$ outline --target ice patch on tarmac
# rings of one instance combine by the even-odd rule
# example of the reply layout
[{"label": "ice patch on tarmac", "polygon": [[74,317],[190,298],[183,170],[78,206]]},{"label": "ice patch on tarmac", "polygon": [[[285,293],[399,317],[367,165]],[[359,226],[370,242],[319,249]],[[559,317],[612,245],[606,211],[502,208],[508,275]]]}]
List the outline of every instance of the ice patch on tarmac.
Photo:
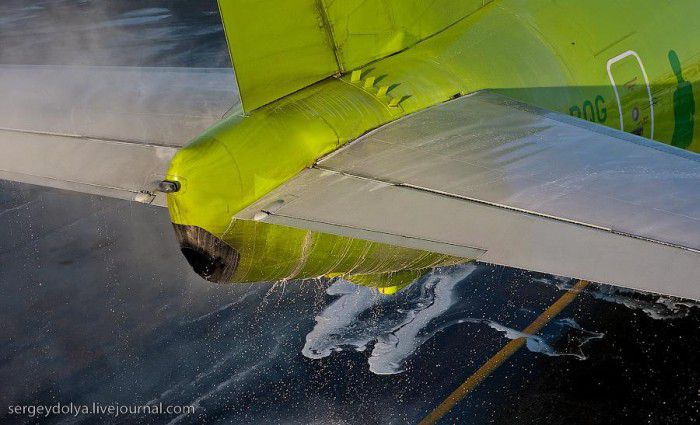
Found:
[{"label": "ice patch on tarmac", "polygon": [[582,351],[585,344],[592,340],[603,338],[604,334],[583,329],[573,318],[565,318],[553,321],[552,326],[546,327],[547,331],[541,335],[535,335],[522,332],[502,325],[492,321],[483,321],[496,331],[503,332],[505,337],[512,340],[520,338],[526,338],[526,347],[530,351],[554,357],[561,356],[570,356],[580,360],[585,360],[589,357]]},{"label": "ice patch on tarmac", "polygon": [[315,327],[306,337],[306,343],[301,353],[308,358],[316,359],[329,356],[332,352],[353,349],[357,351],[364,351],[373,343],[369,364],[370,371],[379,374],[393,374],[402,372],[405,361],[419,346],[433,335],[435,331],[427,333],[423,330],[431,321],[446,312],[454,303],[452,292],[455,285],[465,278],[477,268],[473,265],[466,265],[444,270],[435,270],[398,294],[389,297],[380,295],[375,289],[359,286],[341,280],[330,286],[326,293],[340,297],[326,307],[316,319]]},{"label": "ice patch on tarmac", "polygon": [[323,358],[342,350],[371,351],[368,361],[370,372],[381,375],[396,374],[404,371],[406,362],[420,346],[438,333],[452,326],[467,323],[482,324],[502,333],[509,339],[526,338],[526,346],[530,351],[550,356],[572,356],[581,360],[587,359],[581,348],[592,339],[602,338],[603,334],[588,331],[582,328],[572,319],[555,320],[545,328],[546,333],[539,335],[529,335],[487,319],[468,316],[474,312],[460,307],[461,298],[454,288],[478,268],[474,264],[434,270],[399,293],[389,297],[379,295],[375,289],[358,286],[341,280],[328,287],[327,294],[339,297],[331,303],[317,316],[314,328],[307,336],[302,352],[305,357],[313,359]]},{"label": "ice patch on tarmac", "polygon": [[610,286],[611,285],[598,285],[597,289],[591,293],[595,298],[623,305],[631,309],[640,310],[652,319],[663,320],[684,318],[688,316],[693,308],[700,308],[700,303],[669,296],[664,296],[642,293],[638,291]]},{"label": "ice patch on tarmac", "polygon": [[[700,303],[694,301],[668,296],[659,295],[602,284],[592,284],[582,291],[597,299],[622,305],[628,308],[641,311],[651,318],[658,320],[679,319],[687,317],[694,308],[700,308]],[[570,289],[576,281],[568,278],[551,276],[544,278],[533,278],[532,281],[548,285],[554,286],[560,289]]]}]

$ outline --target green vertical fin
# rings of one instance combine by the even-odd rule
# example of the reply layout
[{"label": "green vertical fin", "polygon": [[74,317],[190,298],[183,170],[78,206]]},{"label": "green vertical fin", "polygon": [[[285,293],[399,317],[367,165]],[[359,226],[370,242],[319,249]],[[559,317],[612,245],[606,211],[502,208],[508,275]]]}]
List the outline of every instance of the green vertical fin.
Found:
[{"label": "green vertical fin", "polygon": [[432,3],[421,0],[219,0],[219,7],[244,110],[248,112],[330,76],[358,68],[368,63],[405,49],[457,22],[490,2],[483,0],[445,0],[437,7]]}]

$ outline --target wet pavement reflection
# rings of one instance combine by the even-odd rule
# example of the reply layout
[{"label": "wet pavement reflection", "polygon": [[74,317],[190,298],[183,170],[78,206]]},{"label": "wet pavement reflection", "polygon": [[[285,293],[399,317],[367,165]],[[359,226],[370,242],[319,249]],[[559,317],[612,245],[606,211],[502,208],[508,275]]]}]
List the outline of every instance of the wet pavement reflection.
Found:
[{"label": "wet pavement reflection", "polygon": [[[590,284],[536,334],[522,334],[523,330],[576,282],[567,279],[482,264],[465,264],[435,269],[392,296],[382,295],[375,289],[352,284],[339,278],[278,283],[216,285],[197,277],[181,255],[165,210],[120,201],[6,182],[0,182],[0,272],[2,332],[0,336],[0,404],[94,403],[196,405],[195,414],[135,418],[148,423],[418,423],[513,338],[523,337],[525,344],[446,413],[441,423],[685,423],[698,418],[700,311],[697,303]],[[51,416],[41,423],[93,423],[96,418]],[[30,418],[12,416],[3,406],[1,423],[34,423]],[[134,423],[134,417],[99,417],[102,423]]]}]

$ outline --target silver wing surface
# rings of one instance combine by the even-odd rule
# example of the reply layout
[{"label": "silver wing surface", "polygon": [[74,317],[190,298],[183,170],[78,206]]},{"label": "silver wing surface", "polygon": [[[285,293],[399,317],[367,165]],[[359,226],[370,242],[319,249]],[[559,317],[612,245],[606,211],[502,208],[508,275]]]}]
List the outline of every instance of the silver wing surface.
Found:
[{"label": "silver wing surface", "polygon": [[636,136],[527,105],[492,93],[480,92],[424,110],[377,129],[322,160],[312,167],[237,215],[243,218],[408,246],[468,257],[479,251],[481,261],[700,300],[700,156]]},{"label": "silver wing surface", "polygon": [[232,69],[108,67],[68,66],[22,66],[2,65],[0,69],[0,90],[3,94],[0,106],[0,178],[162,205],[166,202],[164,196],[154,192],[176,150],[227,114],[240,112],[240,102],[235,91],[236,83]]}]

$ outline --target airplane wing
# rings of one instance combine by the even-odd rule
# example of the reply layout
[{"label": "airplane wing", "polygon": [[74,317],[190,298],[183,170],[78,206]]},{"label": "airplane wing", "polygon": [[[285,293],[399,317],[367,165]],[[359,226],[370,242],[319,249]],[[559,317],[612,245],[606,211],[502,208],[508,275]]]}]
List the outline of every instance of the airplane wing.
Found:
[{"label": "airplane wing", "polygon": [[218,121],[226,114],[240,113],[240,102],[235,91],[236,84],[232,69],[105,67],[71,66],[28,66],[2,65],[0,69],[0,89],[4,98],[0,103],[0,178],[132,200],[165,206],[165,196],[155,191],[177,149]]},{"label": "airplane wing", "polygon": [[[530,106],[492,93],[479,92],[418,112],[371,132],[324,159],[239,213],[237,217],[388,243],[516,267],[700,300],[700,156],[615,130]],[[164,205],[164,196],[154,191],[177,148],[227,114],[240,112],[240,105],[231,90],[236,84],[231,70],[29,67],[0,67],[0,86],[12,103],[0,103],[0,178]]]},{"label": "airplane wing", "polygon": [[541,109],[490,92],[479,92],[418,112],[374,130],[327,157],[238,214],[242,218],[470,257],[479,252],[481,261],[700,300],[700,156],[636,136]]}]

